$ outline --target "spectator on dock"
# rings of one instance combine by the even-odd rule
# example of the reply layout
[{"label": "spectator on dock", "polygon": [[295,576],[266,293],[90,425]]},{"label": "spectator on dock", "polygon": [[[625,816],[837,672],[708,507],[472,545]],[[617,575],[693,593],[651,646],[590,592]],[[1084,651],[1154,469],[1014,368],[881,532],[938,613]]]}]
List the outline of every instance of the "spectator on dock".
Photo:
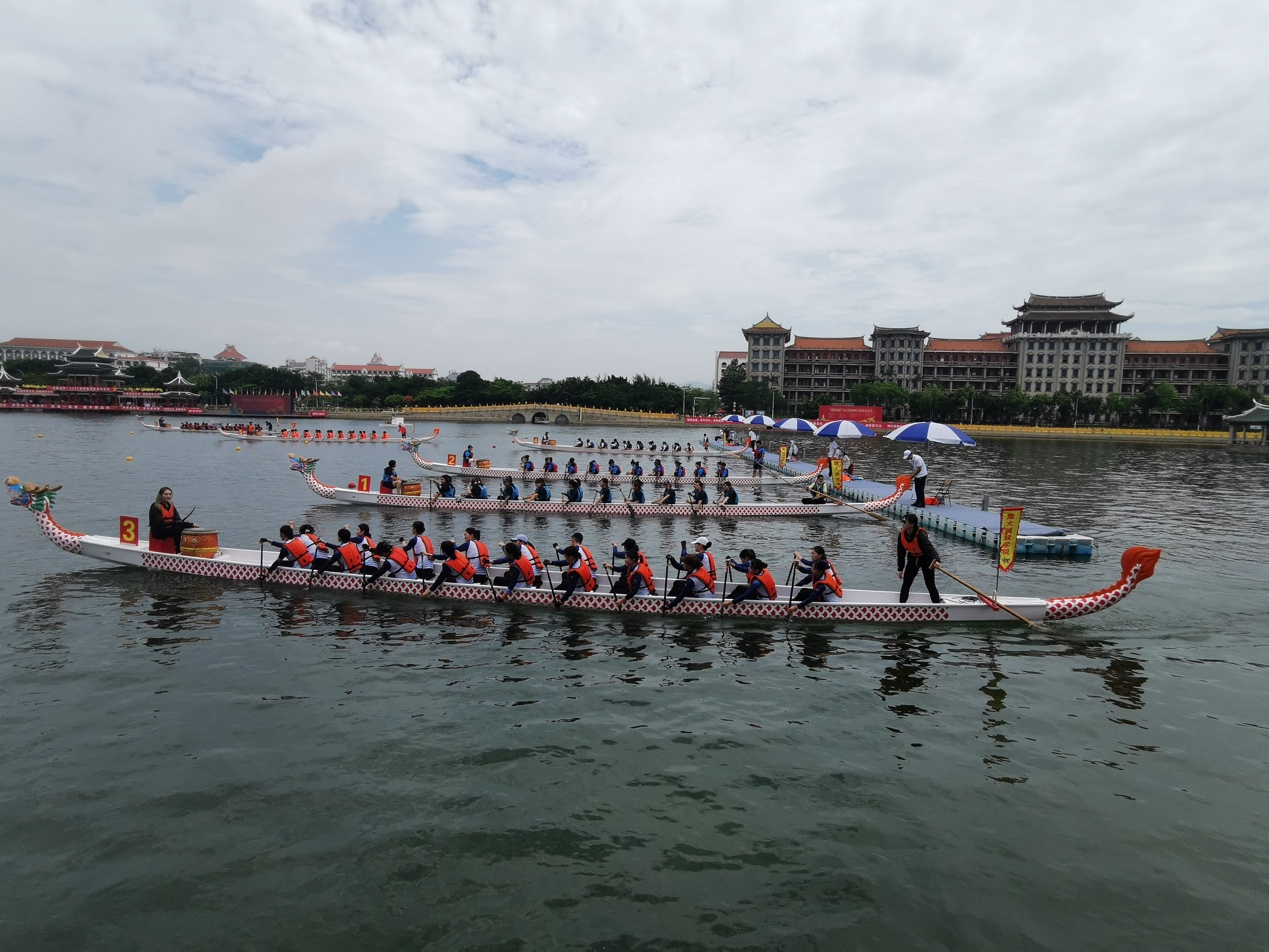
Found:
[{"label": "spectator on dock", "polygon": [[905,450],[902,458],[910,463],[913,475],[913,487],[915,498],[913,504],[913,508],[925,508],[925,487],[928,474],[928,468],[922,456],[914,453],[910,450]]}]

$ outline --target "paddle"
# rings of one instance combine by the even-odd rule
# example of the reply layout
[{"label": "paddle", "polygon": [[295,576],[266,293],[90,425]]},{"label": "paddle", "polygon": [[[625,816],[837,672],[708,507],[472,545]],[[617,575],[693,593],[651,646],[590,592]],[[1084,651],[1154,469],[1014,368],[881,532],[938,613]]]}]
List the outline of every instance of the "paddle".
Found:
[{"label": "paddle", "polygon": [[[672,560],[672,556],[668,555],[666,557],[667,570],[665,576],[665,584],[663,588],[663,599],[662,612],[667,612],[667,607],[669,588],[669,566]],[[681,574],[681,569],[676,570],[676,583],[679,579]]]},{"label": "paddle", "polygon": [[791,609],[793,601],[794,591],[793,580],[796,568],[799,561],[798,553],[794,552],[794,557],[790,566],[788,578],[786,583],[789,589],[789,598],[786,608]]},{"label": "paddle", "polygon": [[601,565],[604,569],[606,577],[610,584],[610,595],[613,597],[616,610],[620,612],[624,610],[623,604],[615,591],[615,584],[611,577],[609,563],[605,562]]},{"label": "paddle", "polygon": [[1002,604],[968,582],[944,568],[939,564],[937,568],[946,575],[973,591],[979,598],[992,607],[1004,611],[1033,628],[1038,629],[1042,627],[1013,609]]},{"label": "paddle", "polygon": [[729,557],[725,559],[725,572],[722,587],[719,593],[719,606],[718,613],[720,617],[724,613],[727,593],[727,586],[730,578],[731,570],[731,562]]},{"label": "paddle", "polygon": [[634,517],[636,514],[633,508],[633,505],[626,496],[624,489],[620,486],[616,486],[622,498],[626,505],[630,515]]},{"label": "paddle", "polygon": [[264,561],[264,554],[265,540],[261,539],[259,550],[260,562],[260,569],[259,580],[262,586],[265,579],[265,572],[263,563]]}]

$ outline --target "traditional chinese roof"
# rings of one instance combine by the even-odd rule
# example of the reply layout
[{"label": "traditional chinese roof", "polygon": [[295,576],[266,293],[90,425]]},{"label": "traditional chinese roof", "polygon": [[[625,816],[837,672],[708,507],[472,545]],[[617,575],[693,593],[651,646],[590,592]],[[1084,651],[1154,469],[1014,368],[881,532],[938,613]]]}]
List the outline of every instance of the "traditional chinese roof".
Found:
[{"label": "traditional chinese roof", "polygon": [[1006,346],[1001,338],[1004,335],[995,335],[990,339],[951,339],[931,338],[927,341],[925,349],[927,353],[932,351],[941,352],[1012,353],[1011,349]]},{"label": "traditional chinese roof", "polygon": [[246,362],[247,358],[237,350],[235,346],[231,344],[227,344],[225,348],[213,358],[214,360],[231,361],[239,361]]},{"label": "traditional chinese roof", "polygon": [[1225,423],[1239,423],[1260,424],[1269,423],[1269,405],[1253,400],[1253,406],[1239,414],[1222,417]]},{"label": "traditional chinese roof", "polygon": [[979,340],[1005,340],[1010,336],[1009,332],[988,332],[980,335]]},{"label": "traditional chinese roof", "polygon": [[1269,337],[1269,328],[1254,329],[1222,328],[1218,327],[1208,340],[1213,341],[1225,340],[1230,338],[1239,337]]},{"label": "traditional chinese roof", "polygon": [[757,332],[769,332],[773,331],[780,332],[788,332],[789,330],[771,319],[768,312],[763,319],[746,330]]},{"label": "traditional chinese roof", "polygon": [[1126,353],[1131,354],[1196,354],[1218,356],[1223,356],[1222,352],[1213,348],[1204,340],[1161,341],[1129,340],[1126,344]]},{"label": "traditional chinese roof", "polygon": [[121,381],[131,379],[129,375],[125,374],[115,363],[113,358],[97,350],[87,347],[80,347],[66,357],[65,362],[58,364],[54,374],[61,377],[78,376],[96,376]]},{"label": "traditional chinese roof", "polygon": [[874,325],[873,336],[875,337],[882,334],[907,334],[918,335],[928,337],[928,332],[921,330],[919,326],[907,327],[886,327]]},{"label": "traditional chinese roof", "polygon": [[367,365],[387,365],[381,355],[377,352],[375,352],[369,361]]},{"label": "traditional chinese roof", "polygon": [[165,382],[164,386],[171,388],[171,387],[188,388],[192,389],[194,385],[183,377],[179,370],[177,374],[172,380]]},{"label": "traditional chinese roof", "polygon": [[787,350],[843,351],[852,350],[871,350],[865,342],[863,336],[846,338],[830,338],[797,336]]},{"label": "traditional chinese roof", "polygon": [[60,350],[77,350],[81,348],[87,348],[95,351],[102,350],[117,355],[133,354],[134,352],[115,341],[85,340],[71,339],[53,339],[22,337],[15,337],[0,343],[0,348],[42,348]]},{"label": "traditional chinese roof", "polygon": [[1122,304],[1122,300],[1117,302],[1109,302],[1103,293],[1088,295],[1062,296],[1050,295],[1039,295],[1032,293],[1024,303],[1013,309],[1023,314],[1031,310],[1049,311],[1108,311]]},{"label": "traditional chinese roof", "polygon": [[0,382],[18,382],[20,378],[8,373],[5,369],[3,363],[0,363]]}]

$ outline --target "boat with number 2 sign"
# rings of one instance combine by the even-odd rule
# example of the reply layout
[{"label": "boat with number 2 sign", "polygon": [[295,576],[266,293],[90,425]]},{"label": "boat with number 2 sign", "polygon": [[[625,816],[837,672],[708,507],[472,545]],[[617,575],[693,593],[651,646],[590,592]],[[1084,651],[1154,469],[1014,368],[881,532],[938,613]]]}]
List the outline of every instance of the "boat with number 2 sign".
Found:
[{"label": "boat with number 2 sign", "polygon": [[575,502],[483,499],[461,496],[438,498],[422,494],[422,486],[416,483],[409,486],[414,492],[390,493],[373,491],[368,477],[362,477],[362,488],[341,488],[319,482],[314,471],[318,459],[298,457],[290,453],[290,469],[302,474],[310,489],[320,497],[345,504],[382,506],[437,511],[509,512],[533,515],[581,515],[645,517],[686,516],[717,518],[752,518],[832,516],[854,515],[890,505],[905,490],[899,489],[890,497],[861,506],[789,504],[655,504],[622,502],[602,503],[582,501]]},{"label": "boat with number 2 sign", "polygon": [[[263,550],[216,547],[202,549],[203,555],[155,553],[137,544],[134,524],[130,540],[66,530],[53,519],[51,507],[60,488],[7,478],[12,504],[30,510],[44,536],[64,551],[114,564],[176,574],[280,587],[389,594],[457,602],[491,602],[504,596],[513,604],[551,609],[560,607],[554,580],[549,574],[543,587],[516,588],[509,593],[476,583],[448,583],[437,588],[420,579],[384,577],[368,584],[362,575],[283,567],[266,571]],[[997,600],[966,595],[945,596],[938,604],[914,593],[910,602],[900,603],[896,592],[844,589],[840,601],[811,603],[790,619],[800,624],[818,622],[903,624],[990,623],[999,626],[1023,621],[1030,623],[1074,618],[1100,611],[1119,602],[1152,575],[1161,550],[1134,546],[1122,554],[1120,580],[1101,590],[1078,596],[1049,598],[1002,597]],[[792,591],[779,585],[774,599],[752,599],[736,604],[725,598],[687,598],[667,613],[679,615],[786,619]],[[668,604],[663,595],[670,578],[657,578],[653,583],[659,594],[624,595],[594,591],[577,591],[564,605],[565,610],[646,614],[666,612]]]}]

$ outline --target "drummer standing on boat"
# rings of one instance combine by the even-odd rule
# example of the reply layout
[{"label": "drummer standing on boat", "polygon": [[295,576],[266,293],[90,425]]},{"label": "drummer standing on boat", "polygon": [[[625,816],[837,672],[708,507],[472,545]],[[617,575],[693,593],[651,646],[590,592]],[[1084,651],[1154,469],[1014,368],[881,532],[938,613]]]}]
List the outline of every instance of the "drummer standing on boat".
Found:
[{"label": "drummer standing on boat", "polygon": [[179,554],[182,533],[185,529],[197,528],[196,524],[182,520],[172,502],[173,492],[171,488],[165,486],[160,489],[149,511],[149,551]]},{"label": "drummer standing on boat", "polygon": [[940,603],[941,599],[936,585],[934,571],[940,564],[939,554],[928,538],[927,531],[919,526],[918,517],[910,512],[903,516],[903,525],[897,539],[898,571],[903,583],[898,597],[901,603],[907,603],[911,586],[919,568],[922,574],[932,603]]}]

